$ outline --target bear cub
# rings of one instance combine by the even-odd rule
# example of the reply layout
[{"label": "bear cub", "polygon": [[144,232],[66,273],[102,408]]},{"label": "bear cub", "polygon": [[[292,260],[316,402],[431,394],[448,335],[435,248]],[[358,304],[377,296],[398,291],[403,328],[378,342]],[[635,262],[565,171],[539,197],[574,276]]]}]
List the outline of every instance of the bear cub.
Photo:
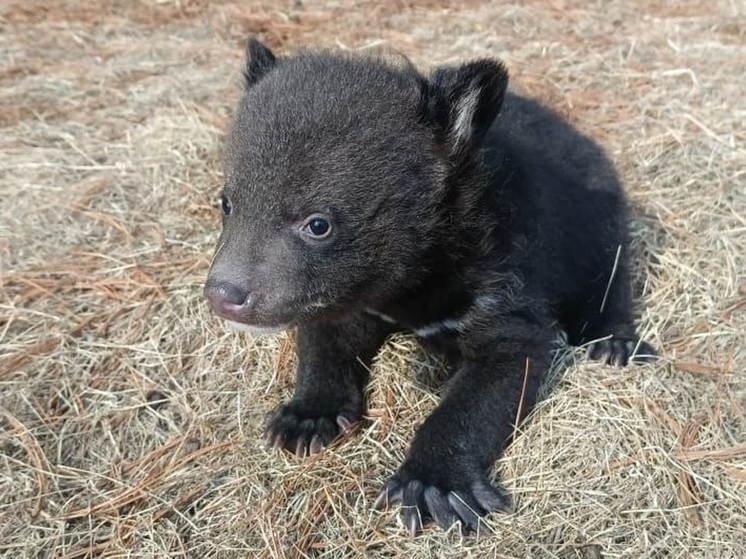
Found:
[{"label": "bear cub", "polygon": [[466,532],[479,528],[481,515],[510,508],[508,496],[490,479],[490,469],[507,444],[516,424],[533,406],[559,330],[572,345],[587,344],[589,358],[617,365],[654,352],[634,331],[630,290],[626,199],[614,170],[600,147],[534,101],[507,91],[508,73],[500,61],[487,59],[436,69],[427,77],[405,64],[327,52],[307,52],[280,58],[258,40],[249,40],[244,71],[245,89],[228,136],[222,205],[223,228],[203,293],[216,315],[255,333],[297,328],[297,385],[292,399],[274,412],[266,431],[269,443],[302,456],[320,452],[338,436],[349,434],[364,412],[364,394],[372,360],[390,333],[406,330],[446,358],[451,370],[441,403],[419,428],[404,462],[378,495],[377,508],[401,501],[404,525],[414,536],[427,518],[446,528],[459,521]]}]

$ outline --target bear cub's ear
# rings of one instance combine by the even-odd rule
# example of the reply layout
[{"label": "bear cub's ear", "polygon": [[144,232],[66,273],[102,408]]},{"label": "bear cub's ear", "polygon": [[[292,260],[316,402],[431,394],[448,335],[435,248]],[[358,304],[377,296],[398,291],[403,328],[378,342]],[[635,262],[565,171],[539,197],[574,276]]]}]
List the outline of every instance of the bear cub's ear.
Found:
[{"label": "bear cub's ear", "polygon": [[508,82],[508,72],[503,64],[496,60],[485,59],[472,62],[456,67],[438,68],[431,77],[425,89],[424,109],[426,119],[435,125],[440,135],[440,140],[451,145],[453,155],[464,154],[478,145],[498,114],[503,102]]},{"label": "bear cub's ear", "polygon": [[247,89],[254,85],[277,65],[277,59],[270,49],[257,39],[252,36],[248,41],[246,48],[246,60],[243,72]]}]

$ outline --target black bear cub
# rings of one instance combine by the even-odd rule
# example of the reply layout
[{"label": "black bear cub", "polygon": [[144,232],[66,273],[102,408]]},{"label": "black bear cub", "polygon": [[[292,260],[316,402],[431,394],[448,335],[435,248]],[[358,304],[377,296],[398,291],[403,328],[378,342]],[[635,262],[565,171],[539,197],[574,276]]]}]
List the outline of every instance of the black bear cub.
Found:
[{"label": "black bear cub", "polygon": [[408,65],[323,51],[279,58],[253,38],[246,49],[245,88],[227,141],[225,186],[222,195],[223,228],[204,292],[215,314],[256,333],[297,327],[297,387],[291,400],[277,410],[266,428],[269,443],[302,456],[319,452],[340,434],[348,434],[364,413],[364,395],[371,362],[388,335],[396,331],[410,331],[430,348],[443,353],[452,369],[441,403],[419,428],[404,462],[382,490],[375,506],[401,501],[405,527],[414,535],[428,517],[444,528],[458,522],[467,531],[478,528],[482,514],[509,507],[508,497],[490,481],[490,468],[509,440],[515,424],[534,404],[559,329],[564,331],[570,344],[587,344],[590,358],[618,365],[654,350],[635,334],[631,309],[625,198],[612,166],[599,147],[536,102],[506,91],[508,76],[502,62],[483,60],[437,69],[427,78]]}]

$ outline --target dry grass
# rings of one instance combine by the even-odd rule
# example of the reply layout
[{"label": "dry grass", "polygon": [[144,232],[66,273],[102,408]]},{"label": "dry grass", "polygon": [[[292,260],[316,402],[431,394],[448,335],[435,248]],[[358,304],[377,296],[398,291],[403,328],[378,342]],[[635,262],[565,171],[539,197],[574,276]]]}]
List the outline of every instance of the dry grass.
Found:
[{"label": "dry grass", "polygon": [[[209,2],[205,0],[106,2],[13,0],[0,6],[0,553],[7,557],[529,557],[533,558],[746,557],[746,547],[746,126],[746,9],[741,2],[535,0],[528,2],[466,2],[358,0],[347,10],[338,2]],[[437,401],[432,388],[443,371],[405,336],[392,340],[376,364],[367,419],[358,436],[309,462],[265,450],[258,436],[264,416],[292,391],[292,345],[286,336],[254,340],[225,330],[206,310],[199,293],[218,228],[214,200],[219,183],[222,133],[237,95],[241,45],[249,32],[258,32],[281,52],[309,44],[359,48],[388,43],[424,66],[490,54],[506,58],[516,85],[546,100],[606,145],[628,184],[635,207],[636,282],[643,296],[642,331],[665,352],[660,364],[623,370],[589,364],[579,352],[558,354],[550,393],[496,468],[517,501],[516,514],[489,518],[496,535],[479,541],[431,529],[414,542],[405,537],[394,512],[372,512],[372,497],[401,459],[414,428]]]}]

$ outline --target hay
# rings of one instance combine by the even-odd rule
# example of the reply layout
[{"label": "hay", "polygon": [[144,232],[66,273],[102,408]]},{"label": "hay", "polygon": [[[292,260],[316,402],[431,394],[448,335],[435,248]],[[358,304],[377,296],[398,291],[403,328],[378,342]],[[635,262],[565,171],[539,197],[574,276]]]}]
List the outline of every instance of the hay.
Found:
[{"label": "hay", "polygon": [[[746,110],[746,12],[738,2],[581,2],[574,0],[517,2],[357,1],[353,10],[331,1],[303,2],[105,1],[93,9],[80,0],[4,2],[0,14],[0,552],[6,557],[178,556],[235,557],[744,557],[746,525],[746,171]],[[516,499],[516,514],[488,518],[496,536],[477,540],[431,528],[409,541],[393,512],[372,512],[373,496],[401,460],[413,431],[436,402],[442,367],[405,336],[394,338],[376,362],[367,418],[357,436],[306,462],[264,449],[260,437],[264,415],[292,392],[293,356],[288,335],[255,339],[228,331],[206,311],[199,294],[219,225],[214,201],[219,187],[222,133],[236,98],[243,40],[256,31],[281,52],[308,44],[362,49],[383,44],[402,50],[421,66],[495,54],[506,59],[516,86],[547,101],[605,144],[626,180],[634,205],[635,282],[643,298],[641,330],[665,352],[660,363],[621,370],[590,364],[579,351],[558,353],[548,395],[495,469]]]}]

